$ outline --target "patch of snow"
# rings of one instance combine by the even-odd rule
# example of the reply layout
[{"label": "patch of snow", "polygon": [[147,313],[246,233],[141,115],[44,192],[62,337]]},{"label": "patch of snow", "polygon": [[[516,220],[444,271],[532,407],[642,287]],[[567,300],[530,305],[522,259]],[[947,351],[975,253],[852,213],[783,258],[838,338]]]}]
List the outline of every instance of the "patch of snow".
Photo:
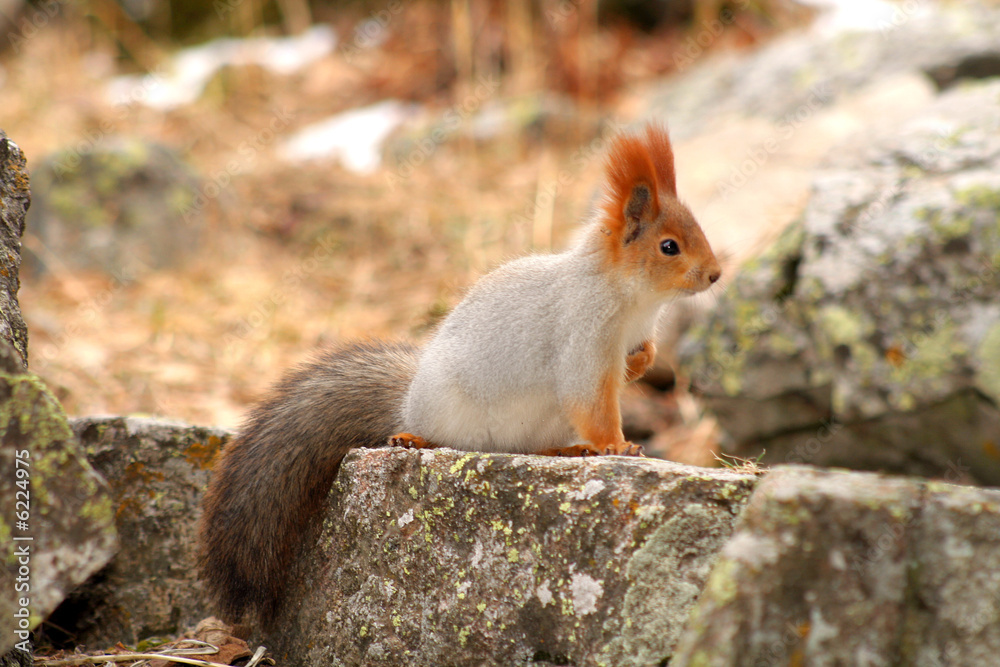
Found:
[{"label": "patch of snow", "polygon": [[225,66],[244,65],[257,65],[279,74],[289,74],[299,70],[332,52],[337,44],[336,33],[327,25],[316,25],[298,36],[284,37],[222,38],[180,51],[162,68],[148,75],[123,76],[112,79],[107,86],[106,95],[113,104],[131,104],[137,102],[156,109],[167,110],[192,103],[200,97],[207,83],[216,72]]},{"label": "patch of snow", "polygon": [[279,154],[285,159],[293,162],[330,159],[340,161],[344,167],[358,173],[370,173],[376,170],[381,162],[381,151],[383,143],[392,131],[416,112],[416,106],[393,100],[387,100],[367,107],[346,111],[304,128],[288,139],[281,148]]},{"label": "patch of snow", "polygon": [[925,6],[926,2],[918,0],[911,0],[901,3],[889,2],[885,0],[801,0],[802,3],[813,7],[820,12],[812,29],[825,34],[837,34],[847,32],[860,32],[886,30],[892,29],[919,15],[923,15],[929,10]]}]

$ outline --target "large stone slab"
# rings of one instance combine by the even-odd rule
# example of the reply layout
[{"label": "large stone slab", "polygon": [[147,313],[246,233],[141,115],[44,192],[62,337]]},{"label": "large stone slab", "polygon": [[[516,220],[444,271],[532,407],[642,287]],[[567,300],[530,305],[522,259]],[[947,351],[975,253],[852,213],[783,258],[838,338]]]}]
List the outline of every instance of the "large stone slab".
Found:
[{"label": "large stone slab", "polygon": [[753,476],[725,471],[687,467],[655,460],[608,457],[573,459],[435,451],[361,450],[347,456],[331,494],[318,545],[293,572],[287,605],[267,640],[282,665],[463,665],[536,663],[616,666],[662,664],[670,658],[676,640],[715,559],[756,481]]},{"label": "large stone slab", "polygon": [[953,88],[911,121],[889,128],[877,126],[841,145],[814,179],[813,194],[803,215],[764,256],[745,265],[710,318],[684,345],[683,363],[731,439],[731,452],[753,458],[766,449],[765,462],[807,463],[938,476],[960,471],[967,479],[1000,485],[1000,209],[1000,81]]},{"label": "large stone slab", "polygon": [[61,603],[66,595],[111,559],[117,548],[113,510],[106,483],[93,470],[70,429],[60,404],[37,377],[23,370],[21,357],[6,341],[0,341],[0,471],[0,504],[5,512],[0,518],[0,640],[0,654],[27,640],[26,631],[34,629]]},{"label": "large stone slab", "polygon": [[75,642],[100,649],[121,642],[133,644],[146,637],[175,635],[209,615],[211,607],[195,570],[196,526],[214,455],[230,436],[229,431],[155,419],[128,417],[90,417],[71,420],[72,429],[86,450],[89,461],[108,481],[121,548],[114,560],[74,592],[51,619],[55,625],[70,632]]},{"label": "large stone slab", "polygon": [[0,129],[0,338],[9,342],[18,353],[22,367],[27,367],[27,329],[22,317],[18,300],[21,239],[24,229],[26,213],[30,205],[29,176],[25,157],[19,147]]},{"label": "large stone slab", "polygon": [[732,538],[725,546],[676,651],[671,667],[728,667],[764,665],[973,666],[994,664],[1000,648],[1000,490],[971,488],[863,473],[783,467],[770,472],[757,487]]},{"label": "large stone slab", "polygon": [[[821,17],[817,26],[787,32],[756,51],[709,52],[698,42],[712,36],[712,24],[685,40],[684,48],[673,57],[680,73],[653,84],[649,94],[650,113],[669,120],[673,140],[680,141],[723,125],[733,118],[755,117],[778,122],[780,142],[786,130],[797,129],[806,116],[869,88],[883,85],[901,76],[925,73],[938,85],[997,75],[996,35],[1000,29],[1000,11],[988,3],[974,1],[962,3],[883,4],[879,9],[887,15],[866,25],[832,27]],[[894,105],[906,106],[910,100],[893,100]]]}]

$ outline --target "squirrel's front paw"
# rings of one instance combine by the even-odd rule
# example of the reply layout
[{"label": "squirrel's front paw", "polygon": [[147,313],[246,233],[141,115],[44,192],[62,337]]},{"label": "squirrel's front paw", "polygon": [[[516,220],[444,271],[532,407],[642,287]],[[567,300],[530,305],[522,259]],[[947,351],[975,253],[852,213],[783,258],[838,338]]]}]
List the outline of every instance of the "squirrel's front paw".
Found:
[{"label": "squirrel's front paw", "polygon": [[418,436],[404,432],[391,436],[388,440],[389,447],[399,447],[407,449],[419,449],[434,448],[437,446]]},{"label": "squirrel's front paw", "polygon": [[626,441],[625,442],[617,443],[608,447],[606,453],[607,455],[632,456],[644,457],[643,446]]},{"label": "squirrel's front paw", "polygon": [[632,382],[640,377],[654,364],[656,355],[656,345],[651,341],[645,341],[638,347],[629,353],[626,359],[626,382]]}]

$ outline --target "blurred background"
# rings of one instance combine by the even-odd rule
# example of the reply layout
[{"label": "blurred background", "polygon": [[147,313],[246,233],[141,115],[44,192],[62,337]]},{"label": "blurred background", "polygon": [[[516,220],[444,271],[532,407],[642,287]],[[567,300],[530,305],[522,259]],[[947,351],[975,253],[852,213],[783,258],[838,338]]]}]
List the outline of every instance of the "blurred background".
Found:
[{"label": "blurred background", "polygon": [[[970,17],[942,24],[937,13],[998,5],[994,2],[802,0],[388,0],[346,2],[231,0],[1,1],[0,125],[28,156],[33,198],[26,235],[20,299],[30,334],[30,363],[72,415],[143,413],[234,428],[247,408],[289,367],[323,344],[356,337],[423,338],[476,278],[509,257],[563,247],[597,196],[605,139],[620,128],[652,116],[666,121],[674,139],[680,192],[725,260],[725,276],[764,248],[804,210],[815,168],[838,143],[876,122],[889,125],[927,103],[962,72],[933,69],[961,39],[934,40],[935,29],[987,40]],[[689,324],[714,309],[724,288],[674,309],[664,326],[664,361],[625,400],[628,433],[662,456],[709,465],[722,436],[672,371],[674,345]],[[927,25],[927,43],[905,31]],[[997,75],[988,59],[975,77]]]}]

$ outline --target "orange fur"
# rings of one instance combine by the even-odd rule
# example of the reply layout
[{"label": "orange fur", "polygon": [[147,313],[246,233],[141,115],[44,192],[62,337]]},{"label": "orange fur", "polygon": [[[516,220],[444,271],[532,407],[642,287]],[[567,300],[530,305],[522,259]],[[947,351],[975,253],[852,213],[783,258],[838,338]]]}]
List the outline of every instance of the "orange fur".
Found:
[{"label": "orange fur", "polygon": [[[612,142],[605,166],[605,196],[601,212],[600,224],[605,232],[601,246],[605,266],[609,274],[639,278],[654,290],[662,292],[678,291],[692,293],[704,290],[720,276],[721,270],[707,240],[691,212],[677,197],[673,151],[667,132],[661,125],[651,123],[640,133],[621,135]],[[659,244],[668,239],[677,243],[680,250],[676,256],[666,257],[660,251]]]},{"label": "orange fur", "polygon": [[668,194],[677,197],[673,154],[672,147],[667,131],[663,126],[655,124],[647,125],[646,142],[650,157],[656,171],[658,190],[660,194]]},{"label": "orange fur", "polygon": [[405,432],[392,435],[388,440],[389,447],[395,447],[409,449],[429,449],[438,448],[438,445],[429,442],[424,438]]},{"label": "orange fur", "polygon": [[624,442],[619,404],[619,395],[623,382],[623,378],[619,368],[608,371],[597,390],[596,395],[590,404],[577,406],[573,406],[568,410],[571,422],[579,436],[599,448],[619,445]]},{"label": "orange fur", "polygon": [[612,236],[620,241],[625,224],[624,209],[635,187],[641,183],[650,188],[652,196],[651,218],[659,216],[659,196],[666,194],[676,197],[676,188],[672,147],[666,129],[654,123],[647,126],[645,135],[620,135],[613,140],[605,164],[606,196],[603,208],[606,223]]}]

